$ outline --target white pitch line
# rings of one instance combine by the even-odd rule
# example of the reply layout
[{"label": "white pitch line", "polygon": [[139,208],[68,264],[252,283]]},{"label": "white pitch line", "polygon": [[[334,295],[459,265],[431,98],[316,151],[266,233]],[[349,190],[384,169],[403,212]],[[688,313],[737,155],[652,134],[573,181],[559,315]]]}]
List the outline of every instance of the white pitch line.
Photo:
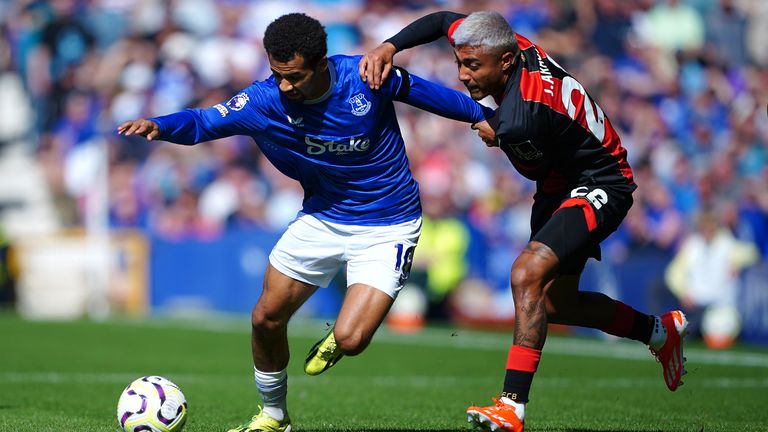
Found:
[{"label": "white pitch line", "polygon": [[[433,376],[418,375],[372,376],[360,377],[354,376],[312,377],[301,375],[293,375],[288,378],[290,382],[308,386],[349,385],[359,384],[368,386],[425,388],[432,387],[451,388],[464,385],[475,385],[484,383],[490,385],[498,383],[496,377]],[[56,372],[0,372],[0,383],[15,384],[116,384],[127,385],[141,374],[117,373],[100,373]],[[639,378],[548,377],[536,377],[536,387],[560,388],[579,387],[622,388],[650,388],[663,387],[659,379]],[[691,379],[687,385],[698,388],[737,388],[741,389],[756,388],[768,388],[768,378],[707,377]],[[249,373],[225,375],[199,374],[174,374],[168,376],[179,385],[221,383],[241,383],[251,380]]]},{"label": "white pitch line", "polygon": [[[619,340],[596,340],[549,336],[544,349],[544,355],[557,354],[555,355],[601,358],[614,358],[628,360],[647,361],[653,357],[644,345],[634,342]],[[460,332],[453,338],[448,330],[443,336],[427,333],[411,335],[401,335],[383,332],[375,337],[375,342],[403,345],[462,348],[478,350],[507,351],[513,335],[505,336],[475,332]],[[715,351],[698,348],[685,348],[685,354],[690,364],[701,364],[768,368],[768,354],[736,351]]]},{"label": "white pitch line", "polygon": [[[464,349],[507,352],[512,341],[512,331],[508,334],[463,330],[432,328],[427,327],[414,334],[402,334],[392,332],[385,328],[380,329],[374,337],[374,343],[382,343],[398,345]],[[648,361],[653,359],[645,346],[640,343],[618,339],[602,340],[549,335],[544,350],[544,355],[555,355],[596,358],[613,358],[636,361]],[[744,351],[716,351],[699,348],[685,347],[685,353],[689,366],[695,364],[737,367],[749,367],[768,368],[768,353]],[[224,333],[246,333],[250,331],[248,319],[234,319],[230,315],[220,319],[203,319],[192,321],[164,320],[154,320],[128,323],[140,326],[157,327],[184,328]],[[325,322],[310,320],[298,320],[289,324],[289,335],[298,337],[319,338],[325,335],[326,327]]]}]

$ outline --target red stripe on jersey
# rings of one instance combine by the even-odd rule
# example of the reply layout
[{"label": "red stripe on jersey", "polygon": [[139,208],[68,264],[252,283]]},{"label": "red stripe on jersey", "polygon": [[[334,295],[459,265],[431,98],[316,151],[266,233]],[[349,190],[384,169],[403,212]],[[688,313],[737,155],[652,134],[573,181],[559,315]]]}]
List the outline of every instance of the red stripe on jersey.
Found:
[{"label": "red stripe on jersey", "polygon": [[531,42],[531,41],[524,37],[519,34],[515,34],[520,50],[523,51],[535,45]]},{"label": "red stripe on jersey", "polygon": [[463,21],[466,18],[460,18],[453,22],[449,28],[447,33],[447,37],[451,45],[454,47],[455,43],[453,39],[453,34],[457,28]]},{"label": "red stripe on jersey", "polygon": [[597,226],[597,221],[595,211],[593,207],[588,201],[583,198],[569,198],[563,202],[560,206],[553,214],[560,210],[564,208],[573,207],[581,207],[584,213],[588,228],[590,232],[594,230]]},{"label": "red stripe on jersey", "polygon": [[[562,80],[549,75],[544,80],[540,71],[530,71],[524,68],[521,73],[520,86],[521,95],[524,100],[541,103],[560,113],[573,119],[588,132],[594,136],[588,124],[584,107],[586,93],[571,90],[571,98],[572,106],[575,110],[574,115],[570,115],[563,101],[562,92]],[[629,184],[634,184],[633,173],[626,159],[627,151],[621,145],[620,138],[606,116],[603,120],[605,132],[601,144],[616,160],[619,165],[622,176],[626,178]],[[596,104],[590,100],[592,111],[596,112]],[[538,46],[533,45],[536,49],[540,50]]]},{"label": "red stripe on jersey", "polygon": [[562,83],[560,79],[549,76],[548,78],[551,82],[543,80],[539,71],[529,71],[526,69],[522,69],[520,84],[521,97],[525,100],[542,103],[559,113],[568,116],[568,112],[563,104],[561,95],[562,87]]},{"label": "red stripe on jersey", "polygon": [[523,51],[532,47],[534,47],[542,58],[547,58],[548,56],[546,52],[540,47],[534,44],[528,39],[516,33],[515,35],[518,43],[519,49]]},{"label": "red stripe on jersey", "polygon": [[634,184],[633,173],[631,168],[627,160],[627,151],[621,144],[620,138],[610,122],[607,118],[604,119],[605,131],[605,136],[602,144],[618,162],[622,174],[632,186]]}]

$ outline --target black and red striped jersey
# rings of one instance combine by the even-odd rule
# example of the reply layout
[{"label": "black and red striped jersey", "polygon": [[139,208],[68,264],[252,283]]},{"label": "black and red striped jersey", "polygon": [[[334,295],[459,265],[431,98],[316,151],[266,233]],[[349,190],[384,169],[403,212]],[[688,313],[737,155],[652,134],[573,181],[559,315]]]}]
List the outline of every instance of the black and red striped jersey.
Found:
[{"label": "black and red striped jersey", "polygon": [[[588,94],[581,84],[552,59],[543,49],[522,36],[516,35],[520,51],[508,82],[493,125],[499,145],[519,172],[537,182],[538,191],[555,194],[568,191],[580,185],[603,184],[623,184],[635,187],[632,171],[627,161],[627,152],[622,146],[619,136],[602,110]],[[435,40],[445,35],[452,43],[452,35],[466,15],[445,11],[430,14],[416,20],[387,41],[393,44],[398,51]]]},{"label": "black and red striped jersey", "polygon": [[558,193],[570,190],[578,185],[599,184],[628,184],[634,186],[633,173],[627,161],[627,152],[622,146],[619,136],[602,110],[592,99],[580,83],[570,75],[542,49],[522,36],[516,35],[520,49],[514,72],[510,76],[493,124],[499,145],[519,172],[528,178],[537,181],[538,189],[545,193]]}]

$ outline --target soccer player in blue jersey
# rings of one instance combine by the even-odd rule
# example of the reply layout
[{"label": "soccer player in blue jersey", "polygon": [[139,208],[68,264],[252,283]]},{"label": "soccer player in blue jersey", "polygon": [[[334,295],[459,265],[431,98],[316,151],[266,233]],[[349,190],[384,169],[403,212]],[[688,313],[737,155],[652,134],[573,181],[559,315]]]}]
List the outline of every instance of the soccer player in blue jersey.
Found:
[{"label": "soccer player in blue jersey", "polygon": [[303,208],[271,252],[261,295],[252,312],[252,350],[256,385],[264,406],[248,423],[229,432],[269,431],[291,431],[291,424],[286,407],[288,348],[287,325],[291,315],[321,286],[326,286],[345,264],[348,288],[339,316],[331,332],[314,347],[305,365],[305,372],[316,375],[334,364],[343,355],[356,355],[364,350],[408,277],[412,257],[422,227],[418,185],[412,177],[392,101],[398,100],[446,117],[470,123],[481,123],[493,113],[457,91],[442,88],[397,68],[378,90],[372,90],[357,76],[360,57],[326,56],[326,33],[319,22],[303,14],[288,14],[273,21],[265,31],[264,42],[273,76],[264,81],[257,81],[224,103],[205,109],[189,109],[165,116],[125,122],[117,128],[119,133],[191,145],[235,134],[252,136],[264,154],[282,173],[300,182],[305,192]]}]

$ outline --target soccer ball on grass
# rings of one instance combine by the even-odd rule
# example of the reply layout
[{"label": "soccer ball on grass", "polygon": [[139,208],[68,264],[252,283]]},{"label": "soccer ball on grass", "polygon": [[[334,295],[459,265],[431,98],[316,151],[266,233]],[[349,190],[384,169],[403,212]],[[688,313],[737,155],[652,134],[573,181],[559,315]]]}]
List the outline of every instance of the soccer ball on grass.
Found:
[{"label": "soccer ball on grass", "polygon": [[158,376],[145,376],[135,380],[125,388],[120,397],[117,409],[117,418],[124,432],[176,432],[181,431],[186,421],[188,410],[185,397],[177,385],[165,378]]}]

